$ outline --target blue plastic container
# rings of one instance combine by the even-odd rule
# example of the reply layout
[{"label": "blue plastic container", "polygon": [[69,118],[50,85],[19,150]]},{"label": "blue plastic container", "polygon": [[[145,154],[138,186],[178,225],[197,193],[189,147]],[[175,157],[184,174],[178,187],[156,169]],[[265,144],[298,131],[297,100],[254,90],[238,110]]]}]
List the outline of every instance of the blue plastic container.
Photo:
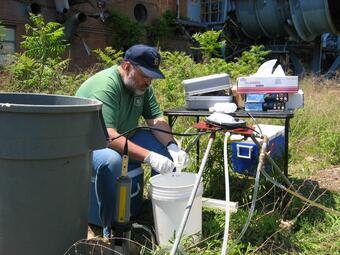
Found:
[{"label": "blue plastic container", "polygon": [[[231,143],[232,155],[232,162],[234,171],[238,173],[248,175],[255,176],[257,167],[260,148],[249,138],[242,142],[235,142]],[[284,136],[284,126],[269,125],[259,124],[260,127],[264,135],[267,135],[269,139],[269,145],[268,147],[271,152],[271,156],[274,160],[277,159],[283,158],[284,152],[285,141]],[[265,167],[266,171],[271,171],[271,165],[266,162]],[[258,126],[255,130],[259,131]]]},{"label": "blue plastic container", "polygon": [[[136,217],[140,212],[142,207],[143,201],[144,176],[144,171],[141,167],[130,170],[127,175],[132,178],[131,199],[130,207],[131,213],[131,217]],[[102,224],[99,215],[99,208],[97,199],[95,191],[95,175],[92,175],[91,179],[90,194],[90,205],[88,219],[89,223],[97,226],[102,227]]]}]

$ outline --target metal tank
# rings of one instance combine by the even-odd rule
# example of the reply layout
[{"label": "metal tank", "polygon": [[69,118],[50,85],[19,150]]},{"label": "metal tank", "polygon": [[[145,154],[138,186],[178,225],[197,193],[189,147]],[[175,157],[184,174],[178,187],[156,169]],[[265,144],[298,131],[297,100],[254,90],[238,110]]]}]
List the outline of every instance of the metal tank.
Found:
[{"label": "metal tank", "polygon": [[287,37],[298,40],[307,41],[311,41],[323,33],[327,32],[336,34],[340,34],[340,21],[337,16],[340,11],[340,5],[339,1],[333,0],[291,0],[287,1],[279,0],[236,0],[234,3],[237,20],[244,34],[253,39],[264,37],[272,38]]}]

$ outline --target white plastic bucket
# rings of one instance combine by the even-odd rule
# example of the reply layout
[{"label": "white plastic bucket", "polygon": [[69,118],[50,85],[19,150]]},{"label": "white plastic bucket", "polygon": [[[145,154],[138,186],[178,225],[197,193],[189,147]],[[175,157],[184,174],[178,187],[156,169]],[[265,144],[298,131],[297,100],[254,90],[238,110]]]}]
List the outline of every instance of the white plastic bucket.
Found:
[{"label": "white plastic bucket", "polygon": [[[174,173],[163,175],[157,175],[149,179],[149,191],[152,201],[152,206],[157,240],[160,246],[161,245],[167,244],[169,240],[174,239],[174,238],[179,227],[184,214],[184,212],[197,177],[197,175],[193,173],[181,172],[183,173]],[[203,184],[201,182],[198,188],[188,219],[183,235],[189,236],[190,235],[200,236],[202,229],[202,202]]]}]

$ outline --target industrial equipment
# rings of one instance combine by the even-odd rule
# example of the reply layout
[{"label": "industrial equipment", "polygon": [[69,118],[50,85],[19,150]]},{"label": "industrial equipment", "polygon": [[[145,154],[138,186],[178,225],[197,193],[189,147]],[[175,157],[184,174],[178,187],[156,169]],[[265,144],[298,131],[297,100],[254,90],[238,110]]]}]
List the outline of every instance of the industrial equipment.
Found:
[{"label": "industrial equipment", "polygon": [[[256,0],[252,1],[246,0],[199,0],[197,1],[177,1],[177,24],[183,27],[189,28],[214,29],[224,29],[228,46],[225,51],[225,58],[229,60],[251,45],[256,44],[264,44],[266,48],[271,50],[273,55],[280,56],[285,62],[288,55],[289,61],[286,65],[291,64],[294,68],[295,73],[299,75],[304,73],[305,68],[302,62],[307,62],[309,57],[313,57],[311,65],[314,73],[318,74],[322,71],[326,72],[329,77],[340,67],[340,21],[339,17],[340,9],[340,2],[336,0]],[[180,19],[180,16],[185,16],[189,18],[185,20]],[[186,9],[186,13],[182,12]]]},{"label": "industrial equipment", "polygon": [[237,92],[241,94],[245,94],[245,110],[250,112],[255,111],[273,111],[271,110],[280,111],[289,110],[299,108],[303,106],[303,94],[302,90],[299,90],[298,76],[286,76],[280,64],[277,64],[277,60],[273,59],[263,63],[255,74],[245,77],[239,77],[237,80]]},{"label": "industrial equipment", "polygon": [[41,14],[41,6],[39,4],[35,3],[28,3],[26,9],[27,13],[31,13],[35,15],[39,14],[40,12]]},{"label": "industrial equipment", "polygon": [[74,15],[69,17],[64,24],[65,29],[64,32],[64,39],[68,41],[70,41],[70,40],[75,33],[80,23],[85,22],[87,18],[87,16],[83,13],[77,13]]}]

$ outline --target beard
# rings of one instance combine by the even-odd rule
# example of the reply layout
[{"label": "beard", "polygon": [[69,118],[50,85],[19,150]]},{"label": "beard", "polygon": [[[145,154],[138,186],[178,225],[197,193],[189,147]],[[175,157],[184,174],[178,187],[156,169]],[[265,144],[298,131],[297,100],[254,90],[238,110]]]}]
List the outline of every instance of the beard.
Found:
[{"label": "beard", "polygon": [[128,76],[123,79],[123,81],[126,87],[132,92],[136,95],[139,96],[143,95],[145,92],[145,90],[141,90],[137,88],[136,87],[136,83],[134,77],[135,73],[135,69],[133,69],[129,72]]}]

